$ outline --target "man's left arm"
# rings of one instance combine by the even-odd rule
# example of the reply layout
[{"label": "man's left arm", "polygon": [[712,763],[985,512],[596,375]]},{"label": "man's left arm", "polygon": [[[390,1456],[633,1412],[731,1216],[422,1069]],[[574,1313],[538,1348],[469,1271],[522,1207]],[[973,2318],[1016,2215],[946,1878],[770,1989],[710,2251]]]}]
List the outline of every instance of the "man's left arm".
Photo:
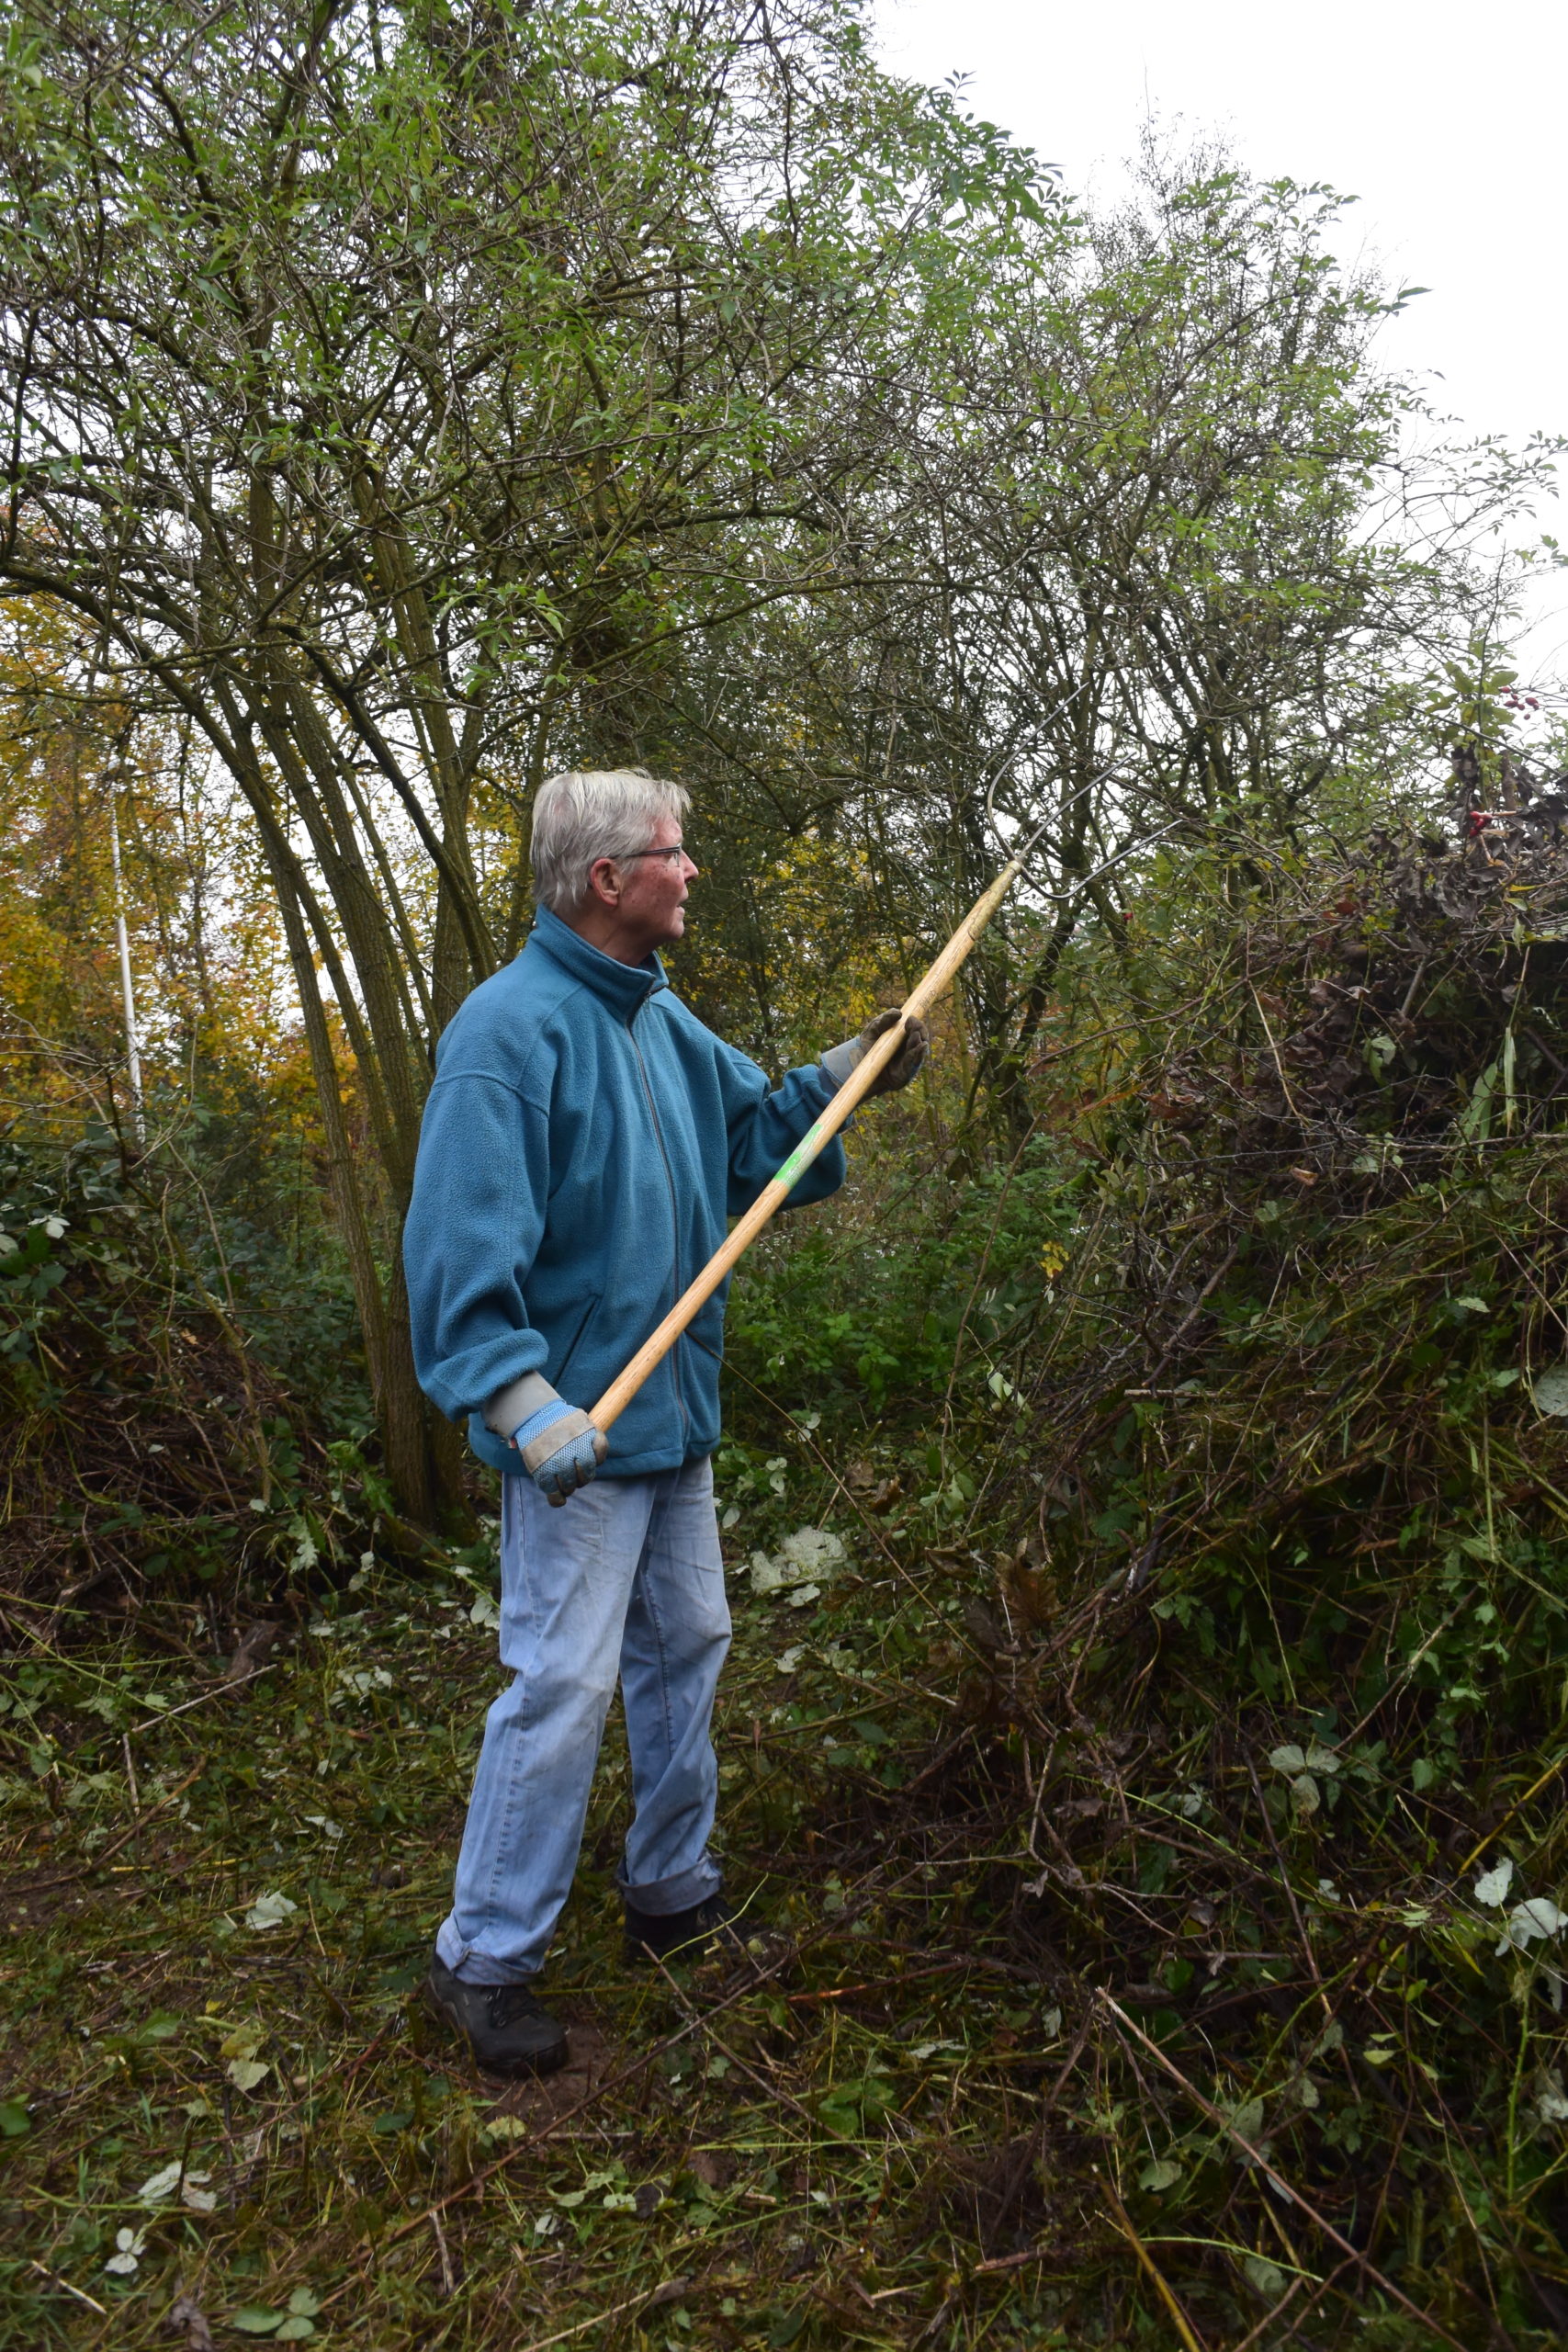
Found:
[{"label": "man's left arm", "polygon": [[[778,1089],[769,1091],[765,1074],[744,1056],[726,1048],[725,1091],[729,1145],[727,1211],[736,1216],[750,1207],[832,1099],[835,1089],[818,1064],[788,1071]],[[823,1200],[840,1188],[847,1171],[842,1144],[836,1136],[804,1173],[787,1197],[786,1207],[801,1206]]]},{"label": "man's left arm", "polygon": [[[725,1087],[729,1141],[728,1213],[733,1216],[746,1211],[829,1104],[868,1048],[900,1016],[894,1012],[878,1015],[853,1039],[829,1050],[816,1064],[789,1071],[777,1090],[769,1091],[765,1075],[750,1058],[732,1047],[722,1046],[721,1075]],[[801,1207],[829,1197],[844,1182],[846,1162],[841,1140],[835,1136],[795,1185],[784,1205]],[[926,1047],[925,1024],[916,1022],[901,1047],[871,1089],[872,1095],[897,1090],[908,1083],[923,1062]]]}]

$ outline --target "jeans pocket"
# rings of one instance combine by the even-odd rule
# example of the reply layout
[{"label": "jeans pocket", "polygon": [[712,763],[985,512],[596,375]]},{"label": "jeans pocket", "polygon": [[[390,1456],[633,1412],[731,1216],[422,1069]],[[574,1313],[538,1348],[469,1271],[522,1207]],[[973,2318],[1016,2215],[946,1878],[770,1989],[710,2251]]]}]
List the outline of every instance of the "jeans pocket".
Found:
[{"label": "jeans pocket", "polygon": [[682,1471],[679,1487],[671,1499],[661,1541],[668,1556],[683,1567],[723,1577],[724,1563],[714,1496],[711,1457]]},{"label": "jeans pocket", "polygon": [[510,1599],[513,1609],[528,1610],[539,1606],[551,1590],[570,1583],[575,1577],[596,1572],[604,1550],[604,1497],[593,1484],[568,1498],[564,1506],[553,1507],[527,1477],[507,1480],[502,1490],[501,1559],[503,1609]]}]

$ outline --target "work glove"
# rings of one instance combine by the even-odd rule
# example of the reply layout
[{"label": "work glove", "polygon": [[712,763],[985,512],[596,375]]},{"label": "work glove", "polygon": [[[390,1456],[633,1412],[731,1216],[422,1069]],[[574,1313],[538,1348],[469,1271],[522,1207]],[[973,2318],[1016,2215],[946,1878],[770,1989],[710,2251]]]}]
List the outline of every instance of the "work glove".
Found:
[{"label": "work glove", "polygon": [[[904,1089],[919,1072],[927,1056],[928,1030],[924,1021],[912,1017],[906,1024],[903,1044],[868,1090],[866,1100]],[[874,1017],[855,1038],[830,1048],[820,1057],[819,1066],[835,1091],[842,1086],[873,1044],[903,1018],[898,1011],[890,1009]]]},{"label": "work glove", "polygon": [[529,1441],[525,1433],[538,1421],[522,1426],[515,1436],[525,1468],[552,1507],[562,1507],[571,1494],[592,1480],[608,1450],[608,1441],[584,1412],[565,1406]]},{"label": "work glove", "polygon": [[554,1508],[562,1506],[574,1491],[592,1481],[608,1451],[608,1441],[585,1413],[570,1406],[537,1374],[529,1374],[491,1397],[482,1410],[486,1425],[518,1449],[524,1468]]}]

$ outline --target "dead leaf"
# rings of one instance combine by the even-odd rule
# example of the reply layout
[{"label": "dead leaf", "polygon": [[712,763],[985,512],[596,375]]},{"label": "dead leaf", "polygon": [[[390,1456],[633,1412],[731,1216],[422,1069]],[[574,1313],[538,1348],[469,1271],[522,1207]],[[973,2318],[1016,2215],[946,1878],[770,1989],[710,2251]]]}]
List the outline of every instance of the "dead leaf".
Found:
[{"label": "dead leaf", "polygon": [[989,1608],[976,1596],[964,1596],[962,1612],[966,1630],[981,1647],[995,1652],[1010,1647],[1010,1636]]},{"label": "dead leaf", "polygon": [[225,1680],[236,1680],[265,1663],[283,1629],[276,1622],[257,1622],[244,1630],[225,1672]]},{"label": "dead leaf", "polygon": [[695,2179],[710,2189],[720,2189],[727,2186],[734,2169],[732,2161],[720,2153],[704,2149],[694,2152],[688,2159],[687,2169]]},{"label": "dead leaf", "polygon": [[169,2328],[185,2330],[186,2352],[217,2352],[209,2321],[198,2304],[182,2290],[171,2305],[165,2316],[165,2324]]}]

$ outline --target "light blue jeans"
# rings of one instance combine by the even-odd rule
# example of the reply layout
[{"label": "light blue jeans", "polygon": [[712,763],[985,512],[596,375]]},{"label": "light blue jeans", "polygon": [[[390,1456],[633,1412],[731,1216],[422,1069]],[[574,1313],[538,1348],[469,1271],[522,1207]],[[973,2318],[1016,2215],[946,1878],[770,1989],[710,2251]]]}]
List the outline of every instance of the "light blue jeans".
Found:
[{"label": "light blue jeans", "polygon": [[635,1813],[616,1877],[625,1896],[650,1916],[682,1911],[718,1891],[722,1875],[706,1849],[716,1801],[716,1766],[709,1729],[714,1694],[731,1635],[709,1460],[649,1477],[598,1479],[553,1510],[526,1477],[502,1479],[501,1659],[515,1679],[490,1709],[456,1874],[454,1905],[435,1940],[438,1956],[465,1981],[492,1984],[526,1980],[539,1970],[573,1877],[609,1702],[619,1675],[630,1751]]}]

